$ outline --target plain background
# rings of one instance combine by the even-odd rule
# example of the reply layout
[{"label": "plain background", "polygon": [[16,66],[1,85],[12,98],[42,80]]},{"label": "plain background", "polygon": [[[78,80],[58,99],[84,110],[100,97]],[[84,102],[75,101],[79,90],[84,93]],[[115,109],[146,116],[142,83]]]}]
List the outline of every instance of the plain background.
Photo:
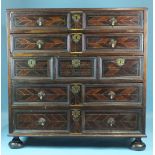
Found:
[{"label": "plain background", "polygon": [[[2,63],[1,67],[2,73],[2,95],[1,93],[2,99],[1,101],[2,109],[2,155],[25,155],[33,153],[40,155],[47,154],[45,155],[55,154],[59,155],[61,154],[65,155],[66,154],[82,155],[85,154],[94,155],[92,154],[99,155],[103,154],[110,155],[117,154],[122,155],[126,154],[139,155],[137,154],[144,155],[152,155],[152,113],[153,101],[152,88],[153,80],[152,75],[153,49],[152,44],[153,46],[153,4],[152,0],[2,0],[2,10],[1,14],[2,24],[2,33],[1,53]],[[7,51],[6,16],[6,9],[9,8],[120,8],[123,7],[128,7],[126,8],[135,7],[147,7],[148,9],[148,56],[147,62],[148,62],[147,66],[148,70],[147,75],[147,119],[146,130],[147,138],[143,139],[147,146],[146,151],[140,152],[132,151],[125,147],[121,147],[123,142],[124,146],[127,143],[126,140],[113,140],[118,144],[109,142],[101,139],[92,139],[88,140],[72,139],[68,140],[64,139],[55,140],[57,139],[50,140],[46,139],[41,139],[38,143],[36,139],[30,139],[26,140],[27,145],[24,149],[14,150],[9,149],[8,142],[13,138],[7,136],[8,132],[8,108],[7,77],[8,79],[7,72]]]}]

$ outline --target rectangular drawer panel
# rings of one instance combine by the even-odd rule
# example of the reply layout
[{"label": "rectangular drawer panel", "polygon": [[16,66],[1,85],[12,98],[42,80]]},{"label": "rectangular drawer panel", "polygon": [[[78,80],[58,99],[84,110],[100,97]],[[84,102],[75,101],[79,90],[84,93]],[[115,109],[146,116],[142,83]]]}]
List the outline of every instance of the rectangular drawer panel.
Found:
[{"label": "rectangular drawer panel", "polygon": [[41,12],[41,14],[38,10],[38,12],[32,12],[34,13],[29,12],[25,12],[11,13],[11,29],[15,30],[17,29],[21,30],[22,29],[41,29],[49,28],[49,29],[53,28],[54,29],[58,29],[67,28],[67,16],[68,16],[66,12],[62,13],[58,12],[53,13],[51,12]]},{"label": "rectangular drawer panel", "polygon": [[68,104],[69,102],[69,86],[64,84],[63,85],[57,84],[22,84],[16,84],[18,85],[14,85],[13,89],[14,95],[13,93],[14,102],[18,104],[19,103],[20,105],[20,102],[29,102],[42,103],[49,102],[51,104],[57,104],[59,103],[64,104]]},{"label": "rectangular drawer panel", "polygon": [[50,34],[46,35],[40,34],[30,34],[32,35],[24,34],[13,34],[15,35],[11,35],[11,51],[14,52],[30,52],[46,51],[52,52],[59,51],[63,51],[63,52],[68,50],[67,44],[67,40],[68,38],[67,34]]},{"label": "rectangular drawer panel", "polygon": [[87,58],[81,57],[74,57],[66,58],[64,57],[60,57],[56,59],[56,79],[96,79],[96,58],[91,57]]},{"label": "rectangular drawer panel", "polygon": [[96,11],[90,12],[86,12],[86,28],[91,29],[96,28],[100,28],[106,29],[104,28],[111,29],[133,29],[137,28],[138,29],[142,29],[143,27],[143,11],[127,11],[123,10],[123,11],[118,10],[112,11],[114,10],[104,11],[106,10],[98,12]]},{"label": "rectangular drawer panel", "polygon": [[138,104],[142,104],[142,99],[143,93],[142,95],[143,89],[143,85],[141,84],[131,84],[127,83],[123,84],[123,83],[121,84],[86,84],[84,87],[84,103],[89,104],[90,104],[94,105],[95,103],[98,104],[96,103],[103,105],[101,104],[106,104],[110,105],[115,104],[125,104],[129,105],[133,103]]},{"label": "rectangular drawer panel", "polygon": [[68,131],[69,129],[69,112],[68,112],[65,110],[61,111],[57,110],[49,111],[36,111],[30,112],[25,110],[21,111],[14,112],[14,118],[15,122],[14,126],[15,130],[38,130],[63,131]]},{"label": "rectangular drawer panel", "polygon": [[106,111],[102,110],[102,111],[93,110],[91,111],[88,110],[84,111],[84,116],[83,127],[85,132],[101,132],[114,133],[121,132],[119,133],[126,132],[130,132],[128,131],[135,132],[141,132],[142,124],[142,114],[140,110],[135,111],[127,110],[129,111],[117,110],[113,111],[107,110]]},{"label": "rectangular drawer panel", "polygon": [[12,70],[12,74],[13,78],[37,78],[35,79],[42,78],[53,78],[53,58],[42,58],[32,57],[26,58],[27,57],[23,58],[18,58],[12,59],[12,66],[13,64]]},{"label": "rectangular drawer panel", "polygon": [[111,34],[89,34],[85,35],[85,39],[86,45],[85,44],[86,52],[93,52],[94,50],[100,52],[98,51],[103,52],[108,50],[110,53],[110,51],[112,52],[116,51],[117,52],[130,52],[128,51],[135,52],[133,51],[139,52],[143,52],[143,34],[122,34],[115,33]]},{"label": "rectangular drawer panel", "polygon": [[143,57],[133,57],[135,56],[129,57],[122,56],[120,57],[113,56],[111,57],[106,56],[100,59],[100,78],[103,79],[109,78],[116,79],[138,79],[142,80],[143,78]]}]

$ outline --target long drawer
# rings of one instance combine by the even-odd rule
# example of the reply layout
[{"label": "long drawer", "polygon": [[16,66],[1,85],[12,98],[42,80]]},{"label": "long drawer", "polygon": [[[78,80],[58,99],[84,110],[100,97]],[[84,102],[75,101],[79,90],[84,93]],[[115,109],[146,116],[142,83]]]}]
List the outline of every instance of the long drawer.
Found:
[{"label": "long drawer", "polygon": [[41,9],[37,11],[25,11],[18,10],[12,11],[7,13],[10,18],[10,25],[11,32],[17,33],[22,32],[26,33],[31,32],[31,33],[42,32],[47,32],[66,31],[69,29],[93,30],[97,31],[98,30],[103,31],[106,29],[119,31],[120,29],[122,33],[123,30],[142,30],[143,28],[143,11],[141,10],[116,10],[118,9],[109,10],[95,9],[97,10],[85,9],[79,9],[81,10],[76,9],[60,10],[55,10]]},{"label": "long drawer", "polygon": [[66,34],[47,34],[49,35],[41,34],[12,34],[11,37],[11,52],[13,52],[13,54],[18,53],[41,53],[48,54],[57,53],[61,54],[69,52],[71,53],[78,52],[87,53],[98,52],[99,54],[104,53],[102,54],[109,52],[109,53],[114,52],[117,54],[122,52],[125,53],[130,53],[143,54],[143,34],[141,33],[116,33],[106,34],[108,33],[102,34],[93,34],[73,33],[70,33]]},{"label": "long drawer", "polygon": [[101,106],[105,105],[107,106],[111,106],[115,105],[120,106],[131,106],[142,105],[143,101],[143,84],[139,83],[127,83],[121,84],[121,83],[113,85],[113,84],[82,84],[77,83],[65,84],[32,84],[28,83],[20,84],[19,83],[13,85],[13,98],[14,104],[18,105],[22,105],[25,104],[31,106],[35,104],[41,105],[56,106],[62,104],[60,105],[65,105],[70,104],[70,105]]},{"label": "long drawer", "polygon": [[67,133],[86,134],[93,133],[97,134],[104,133],[116,134],[127,133],[135,133],[139,134],[143,133],[142,127],[143,115],[142,117],[143,114],[142,110],[108,110],[86,110],[76,109],[60,110],[55,109],[51,110],[32,110],[31,112],[27,110],[14,110],[13,113],[13,117],[14,121],[13,128],[14,132],[21,132],[28,133],[31,129],[31,132],[35,133],[40,132],[52,132]]}]

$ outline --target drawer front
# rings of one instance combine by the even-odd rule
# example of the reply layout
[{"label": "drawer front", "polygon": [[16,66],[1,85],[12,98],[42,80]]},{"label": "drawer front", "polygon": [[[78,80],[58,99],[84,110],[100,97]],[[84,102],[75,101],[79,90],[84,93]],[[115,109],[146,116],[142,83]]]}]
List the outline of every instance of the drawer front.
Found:
[{"label": "drawer front", "polygon": [[67,13],[58,13],[60,12],[51,13],[53,12],[49,13],[43,12],[40,14],[39,12],[35,12],[32,14],[29,12],[21,12],[19,13],[11,13],[11,29],[13,30],[20,29],[18,30],[25,29],[45,29],[50,28],[56,29],[67,28]]},{"label": "drawer front", "polygon": [[68,58],[61,57],[57,58],[56,59],[56,79],[96,79],[96,58],[91,57],[87,58],[81,57],[72,57]]},{"label": "drawer front", "polygon": [[108,110],[104,111],[99,111],[91,110],[93,111],[86,110],[85,112],[84,110],[84,114],[83,118],[84,118],[83,124],[83,128],[84,132],[94,132],[100,133],[98,132],[113,133],[119,133],[133,132],[141,132],[142,126],[142,115],[140,110],[134,111],[129,111],[131,110],[125,111],[121,111],[117,110],[113,111]]},{"label": "drawer front", "polygon": [[32,104],[37,103],[39,104],[47,102],[50,104],[69,104],[69,86],[64,84],[63,85],[57,84],[24,84],[14,84],[13,89],[13,97],[14,103],[19,104],[21,104],[21,102],[28,103],[28,102],[32,102]]},{"label": "drawer front", "polygon": [[67,41],[68,37],[67,34],[50,34],[46,35],[40,34],[33,35],[21,34],[13,34],[15,35],[11,35],[11,51],[14,52],[36,52],[43,51],[43,50],[51,52],[60,51],[67,52],[68,48],[67,45]]},{"label": "drawer front", "polygon": [[100,59],[100,78],[103,79],[110,79],[108,78],[117,79],[141,79],[142,81],[143,77],[143,57],[133,57],[135,56],[129,57],[119,57],[114,56],[110,57],[104,57]]},{"label": "drawer front", "polygon": [[86,28],[90,29],[97,28],[117,29],[133,29],[137,28],[138,29],[143,28],[143,11],[122,11],[118,10],[116,11],[108,10],[110,11],[106,11],[94,12],[96,11],[90,12],[86,12]]},{"label": "drawer front", "polygon": [[104,52],[104,51],[108,50],[112,52],[116,51],[117,52],[130,52],[128,51],[135,52],[142,52],[143,50],[143,34],[119,34],[113,33],[115,34],[102,34],[96,35],[98,34],[92,35],[85,35],[85,48],[86,52],[90,52],[95,50],[96,51]]},{"label": "drawer front", "polygon": [[69,128],[69,120],[70,122],[69,114],[70,113],[65,110],[61,111],[56,110],[50,111],[35,111],[31,112],[24,110],[26,111],[19,110],[21,111],[18,111],[14,112],[14,121],[15,121],[14,125],[14,129],[17,130],[46,130],[42,132],[44,132],[47,130],[54,131],[52,132],[57,132],[61,131],[66,132],[64,131],[68,132]]},{"label": "drawer front", "polygon": [[99,104],[103,105],[104,104],[111,105],[115,104],[118,105],[122,104],[124,105],[137,104],[142,104],[143,89],[143,85],[141,84],[131,84],[127,83],[129,84],[86,84],[84,87],[84,103],[87,104],[93,104],[91,105]]},{"label": "drawer front", "polygon": [[18,58],[12,59],[12,77],[15,78],[36,78],[34,79],[43,78],[49,78],[53,79],[53,58],[42,58],[31,57],[27,58]]}]

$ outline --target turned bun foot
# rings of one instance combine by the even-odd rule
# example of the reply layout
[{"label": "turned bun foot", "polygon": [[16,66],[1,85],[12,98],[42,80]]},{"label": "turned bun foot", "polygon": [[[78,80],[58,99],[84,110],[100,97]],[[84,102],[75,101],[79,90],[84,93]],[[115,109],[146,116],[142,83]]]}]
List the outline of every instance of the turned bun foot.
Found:
[{"label": "turned bun foot", "polygon": [[146,146],[144,142],[142,142],[141,138],[136,138],[131,144],[130,148],[133,150],[137,151],[141,151],[145,150]]},{"label": "turned bun foot", "polygon": [[24,146],[23,143],[19,138],[20,137],[15,137],[12,139],[13,140],[9,142],[9,147],[12,149],[18,149],[23,147]]}]

